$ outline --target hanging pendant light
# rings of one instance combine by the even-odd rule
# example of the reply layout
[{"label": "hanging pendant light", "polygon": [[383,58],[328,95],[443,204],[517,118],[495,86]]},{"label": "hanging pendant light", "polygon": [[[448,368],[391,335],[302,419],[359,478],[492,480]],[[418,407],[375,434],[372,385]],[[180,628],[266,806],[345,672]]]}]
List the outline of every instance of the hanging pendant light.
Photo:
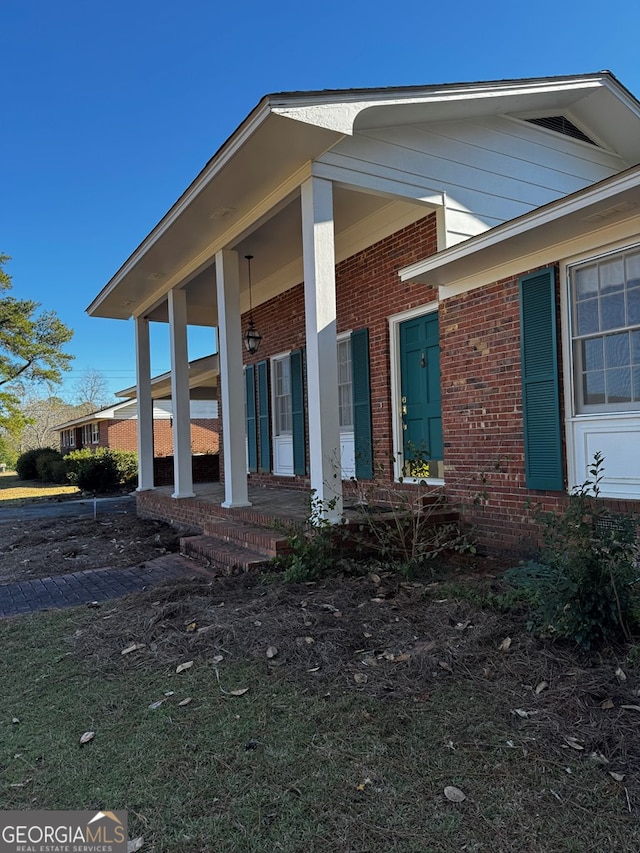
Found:
[{"label": "hanging pendant light", "polygon": [[247,351],[251,354],[256,354],[261,342],[262,337],[254,325],[252,313],[252,294],[251,265],[252,255],[246,255],[248,271],[249,297],[250,306],[249,317],[249,322],[247,330],[243,333],[243,340]]}]

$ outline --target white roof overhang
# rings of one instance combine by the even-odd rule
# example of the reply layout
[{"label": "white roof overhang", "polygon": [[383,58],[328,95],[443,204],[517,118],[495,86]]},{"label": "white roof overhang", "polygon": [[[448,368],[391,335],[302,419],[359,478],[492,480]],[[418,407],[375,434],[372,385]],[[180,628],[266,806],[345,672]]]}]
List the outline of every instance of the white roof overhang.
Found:
[{"label": "white roof overhang", "polygon": [[562,259],[569,252],[572,242],[597,234],[628,221],[634,222],[640,215],[640,167],[634,167],[585,189],[546,205],[400,270],[399,275],[402,281],[420,282],[426,285],[440,287],[442,298],[499,280],[513,274]]},{"label": "white roof overhang", "polygon": [[[253,254],[253,305],[302,280],[300,207],[298,199],[301,184],[312,174],[312,163],[345,136],[368,128],[505,113],[521,117],[562,112],[579,124],[586,124],[602,144],[618,152],[628,163],[640,163],[639,103],[608,71],[579,76],[418,87],[277,94],[265,97],[207,164],[204,169],[86,309],[90,315],[120,319],[138,316],[167,321],[166,295],[174,287],[186,288],[189,324],[217,325],[214,253],[226,247]],[[425,205],[413,200],[396,201],[336,185],[334,200],[337,255],[341,250],[341,234],[353,233],[356,228],[378,223],[385,217],[391,222],[425,215]],[[246,305],[246,274],[241,269],[242,308]]]}]

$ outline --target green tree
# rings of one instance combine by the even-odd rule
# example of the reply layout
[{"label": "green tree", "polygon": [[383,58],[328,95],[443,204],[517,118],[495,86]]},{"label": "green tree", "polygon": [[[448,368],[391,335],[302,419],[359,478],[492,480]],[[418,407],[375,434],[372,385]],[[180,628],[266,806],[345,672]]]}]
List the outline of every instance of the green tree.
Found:
[{"label": "green tree", "polygon": [[64,352],[62,348],[72,337],[73,331],[63,324],[54,311],[39,311],[40,304],[31,300],[20,299],[5,293],[12,288],[11,277],[4,268],[10,257],[0,253],[0,426],[11,435],[18,433],[28,420],[20,408],[20,399],[12,385],[19,378],[21,382],[41,382],[56,383],[61,380],[62,372],[68,369],[73,356]]}]

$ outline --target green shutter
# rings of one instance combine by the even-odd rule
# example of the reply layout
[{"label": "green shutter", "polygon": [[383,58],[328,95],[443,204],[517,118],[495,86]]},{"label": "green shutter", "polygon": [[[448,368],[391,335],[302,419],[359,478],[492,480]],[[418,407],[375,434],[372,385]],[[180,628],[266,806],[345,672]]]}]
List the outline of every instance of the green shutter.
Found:
[{"label": "green shutter", "polygon": [[291,387],[293,451],[294,471],[295,475],[304,475],[306,471],[306,456],[304,410],[303,360],[303,351],[299,349],[291,352],[290,357]]},{"label": "green shutter", "polygon": [[257,433],[256,410],[255,387],[255,369],[253,365],[250,365],[245,368],[245,400],[246,422],[246,430],[248,454],[248,470],[251,472],[257,472]]},{"label": "green shutter", "polygon": [[555,268],[548,268],[522,277],[519,282],[520,294],[521,352],[526,486],[532,489],[559,491],[564,489],[558,370],[555,282]]},{"label": "green shutter", "polygon": [[372,431],[370,391],[369,338],[367,327],[351,333],[351,342],[352,384],[354,431],[355,465],[357,479],[372,479],[373,473]]},{"label": "green shutter", "polygon": [[257,364],[258,394],[258,423],[259,445],[259,466],[258,470],[262,473],[269,473],[271,469],[271,446],[269,400],[268,373],[268,363],[265,359]]}]

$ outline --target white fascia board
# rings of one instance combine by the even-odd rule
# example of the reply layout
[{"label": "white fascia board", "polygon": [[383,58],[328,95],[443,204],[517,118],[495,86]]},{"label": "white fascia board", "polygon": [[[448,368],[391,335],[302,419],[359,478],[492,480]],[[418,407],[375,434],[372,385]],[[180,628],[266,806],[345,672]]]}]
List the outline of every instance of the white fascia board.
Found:
[{"label": "white fascia board", "polygon": [[56,431],[86,424],[91,423],[97,420],[109,420],[114,418],[116,410],[129,404],[129,400],[109,408],[90,413],[86,415],[52,427]]},{"label": "white fascia board", "polygon": [[87,308],[86,312],[90,315],[96,310],[104,299],[117,287],[120,282],[139,262],[146,253],[165,233],[191,204],[198,195],[266,120],[272,112],[267,98],[263,100],[223,145],[183,194],[123,265]]},{"label": "white fascia board", "polygon": [[[481,251],[494,247],[518,236],[532,231],[541,226],[555,222],[569,215],[582,211],[588,207],[616,196],[623,192],[640,186],[640,166],[608,179],[596,185],[549,204],[456,245],[424,260],[408,266],[399,271],[400,280],[445,285],[456,277],[454,264],[474,255],[478,256],[478,268],[482,267]],[[435,279],[432,274],[437,270],[441,272]]]},{"label": "white fascia board", "polygon": [[[464,84],[447,84],[439,86],[427,86],[417,92],[415,87],[371,90],[367,92],[361,90],[326,93],[322,103],[322,93],[285,96],[281,106],[272,101],[272,110],[275,114],[347,135],[353,135],[355,122],[361,112],[374,107],[424,105],[445,102],[487,99],[505,96],[524,96],[543,92],[547,93],[600,87],[608,77],[606,73],[602,75],[588,75],[571,78],[543,78],[523,81],[519,80]],[[619,97],[621,92],[616,89],[616,93]]]}]

